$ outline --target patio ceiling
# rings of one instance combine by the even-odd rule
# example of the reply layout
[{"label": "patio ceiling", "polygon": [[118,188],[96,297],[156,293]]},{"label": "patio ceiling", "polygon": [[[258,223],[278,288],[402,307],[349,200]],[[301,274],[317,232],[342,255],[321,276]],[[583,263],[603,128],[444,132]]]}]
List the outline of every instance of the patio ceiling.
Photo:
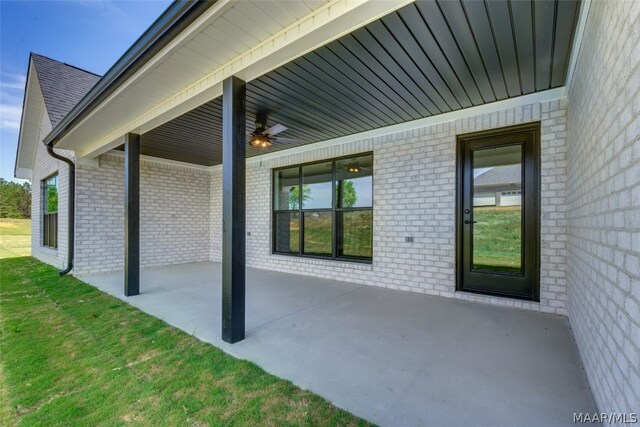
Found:
[{"label": "patio ceiling", "polygon": [[[247,83],[247,133],[253,130],[256,111],[268,111],[268,125],[279,123],[289,128],[279,136],[299,139],[308,144],[426,117],[563,86],[565,82],[578,15],[578,1],[519,1],[495,0],[490,2],[462,1],[417,1],[395,11],[265,74]],[[142,154],[209,166],[222,164],[222,100],[216,98],[142,135]],[[292,148],[292,144],[274,143],[269,152]],[[265,153],[248,147],[247,157]]]}]

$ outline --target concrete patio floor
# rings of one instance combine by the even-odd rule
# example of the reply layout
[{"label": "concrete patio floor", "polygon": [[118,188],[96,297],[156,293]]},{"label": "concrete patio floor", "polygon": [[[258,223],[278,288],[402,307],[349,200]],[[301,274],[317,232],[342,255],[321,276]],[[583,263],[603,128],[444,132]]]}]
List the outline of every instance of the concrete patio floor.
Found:
[{"label": "concrete patio floor", "polygon": [[336,405],[379,425],[388,426],[477,426],[548,426],[573,425],[573,412],[597,412],[567,319],[557,316],[373,287],[247,268],[246,340],[231,346],[221,341],[221,264],[210,262],[142,269],[141,274],[141,295],[128,298],[123,297],[123,273],[79,277],[85,281],[237,357],[255,362],[269,372],[323,396]]}]

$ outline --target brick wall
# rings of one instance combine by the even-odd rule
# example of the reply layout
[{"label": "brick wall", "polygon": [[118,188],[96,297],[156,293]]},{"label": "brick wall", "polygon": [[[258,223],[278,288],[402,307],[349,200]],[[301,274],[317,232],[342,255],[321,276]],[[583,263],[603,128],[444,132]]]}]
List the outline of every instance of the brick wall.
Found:
[{"label": "brick wall", "polygon": [[640,117],[640,19],[640,2],[620,2],[592,2],[574,77],[569,90],[568,129],[568,311],[571,324],[599,410],[603,412],[622,411],[640,412]]},{"label": "brick wall", "polygon": [[[247,164],[247,233],[247,260],[248,266],[348,281],[410,291],[512,306],[566,315],[566,106],[563,100],[506,110],[383,137],[334,146]],[[541,303],[536,303],[455,292],[455,151],[457,134],[488,129],[541,120],[542,175],[541,254]],[[271,168],[359,153],[374,151],[374,259],[372,265],[313,259],[271,254]],[[215,168],[212,177],[212,260],[220,260],[221,169]],[[414,243],[405,243],[405,235],[414,237]]]},{"label": "brick wall", "polygon": [[[249,266],[341,280],[561,314],[566,314],[566,106],[563,100],[506,110],[372,139],[278,157],[260,162],[250,161],[247,168],[247,232],[247,260]],[[541,302],[537,303],[455,292],[455,153],[456,135],[464,133],[541,120],[542,127]],[[271,168],[358,153],[374,151],[374,260],[372,265],[294,257],[271,254]],[[141,266],[149,266],[213,260],[221,261],[222,214],[221,168],[216,166],[212,171],[141,161]],[[119,155],[102,155],[97,165],[78,164],[76,174],[76,246],[75,275],[122,270],[124,253],[124,161]],[[49,263],[62,265],[60,260],[46,258],[47,252],[44,248],[38,256]],[[66,186],[65,171],[61,169],[61,184]],[[414,243],[405,243],[405,236],[414,236]],[[65,206],[65,196],[61,196],[61,207]],[[34,194],[34,210],[39,206]],[[61,247],[56,254],[67,254]],[[36,166],[44,174],[47,168]],[[61,224],[61,233],[67,228]]]},{"label": "brick wall", "polygon": [[[211,193],[210,200],[210,226],[211,224],[210,234],[211,250],[210,257],[211,261],[222,262],[222,170],[220,166],[214,168],[213,172],[211,173],[210,182]],[[248,185],[252,185],[252,183],[248,183]]]},{"label": "brick wall", "polygon": [[[210,260],[210,176],[208,171],[141,160],[140,244],[141,267],[204,261]],[[79,165],[76,174],[76,251],[75,274],[85,274],[121,270],[124,264],[124,160],[122,156],[107,154],[99,157],[99,165]]]},{"label": "brick wall", "polygon": [[[68,230],[68,168],[67,164],[51,157],[42,143],[37,143],[32,178],[32,209],[31,240],[32,256],[42,261],[61,269],[67,266]],[[43,234],[42,230],[43,222],[42,189],[42,180],[54,174],[58,172],[58,248],[51,248],[43,246]],[[51,131],[51,124],[45,107],[42,115],[40,131],[41,139]],[[67,157],[72,157],[72,153],[65,150],[55,150],[60,154]]]}]

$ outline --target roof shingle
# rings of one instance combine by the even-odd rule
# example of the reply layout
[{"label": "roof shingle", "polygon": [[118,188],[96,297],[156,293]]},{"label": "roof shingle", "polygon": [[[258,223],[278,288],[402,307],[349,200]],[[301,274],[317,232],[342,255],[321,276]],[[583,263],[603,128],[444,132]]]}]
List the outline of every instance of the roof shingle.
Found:
[{"label": "roof shingle", "polygon": [[514,164],[512,165],[506,165],[494,167],[475,177],[474,182],[474,186],[487,186],[494,185],[515,184],[519,184],[521,180],[521,164]]},{"label": "roof shingle", "polygon": [[89,91],[100,79],[99,75],[89,72],[67,64],[36,54],[32,54],[31,56],[42,92],[47,110],[52,126],[55,127],[68,113]]}]

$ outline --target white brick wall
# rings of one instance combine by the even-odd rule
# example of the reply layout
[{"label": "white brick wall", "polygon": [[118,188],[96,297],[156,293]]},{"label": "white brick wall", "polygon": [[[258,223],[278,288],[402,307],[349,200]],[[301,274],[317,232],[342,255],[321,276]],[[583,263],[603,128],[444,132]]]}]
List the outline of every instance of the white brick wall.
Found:
[{"label": "white brick wall", "polygon": [[640,2],[607,2],[593,1],[589,14],[575,74],[569,92],[568,125],[568,311],[571,324],[599,410],[603,412],[640,412],[640,105]]},{"label": "white brick wall", "polygon": [[[179,166],[156,163],[143,160],[141,164],[140,245],[141,267],[203,261],[210,260],[210,174],[206,171]],[[100,156],[99,167],[79,165],[76,172],[76,251],[75,274],[85,274],[121,270],[124,264],[124,160],[122,156],[108,154]]]},{"label": "white brick wall", "polygon": [[[568,99],[520,107],[377,138],[334,146],[247,164],[247,257],[249,266],[502,305],[568,315],[599,409],[604,412],[640,412],[640,48],[640,1],[593,1]],[[541,303],[535,303],[455,292],[455,186],[455,141],[458,134],[535,121],[542,122],[541,261]],[[372,265],[275,255],[271,254],[271,168],[359,153],[374,151],[374,260]],[[221,168],[210,172],[143,161],[141,177],[141,265],[146,266],[221,259]],[[124,253],[123,159],[119,156],[102,155],[98,167],[77,166],[76,275],[122,269]],[[67,165],[49,157],[41,144],[35,155],[33,189],[32,256],[58,267],[66,264]],[[56,250],[41,247],[41,180],[57,171],[59,175],[59,246]],[[42,121],[41,136],[52,129],[45,111]],[[414,236],[414,243],[405,243],[404,236]]]},{"label": "white brick wall", "polygon": [[[348,281],[411,291],[512,306],[566,315],[566,207],[565,203],[566,165],[566,106],[563,100],[548,103],[531,105],[383,137],[285,156],[259,163],[250,162],[247,167],[247,231],[251,233],[247,238],[247,261],[249,266]],[[541,286],[541,303],[536,303],[455,292],[455,147],[457,134],[523,123],[541,120],[542,147]],[[271,254],[271,168],[347,155],[374,150],[374,258],[373,265],[295,257]],[[212,173],[212,260],[220,260],[221,210],[221,172],[219,168]],[[405,243],[404,236],[414,236],[414,243]]]},{"label": "white brick wall", "polygon": [[[372,139],[280,157],[259,163],[249,162],[247,169],[247,230],[252,233],[247,239],[247,260],[249,266],[348,281],[561,314],[566,314],[566,107],[563,100],[506,110]],[[541,303],[536,303],[455,292],[455,243],[454,228],[456,135],[464,133],[541,120],[542,171],[541,256]],[[374,151],[374,260],[372,265],[303,258],[271,254],[271,168],[357,153]],[[150,266],[221,259],[221,168],[215,168],[212,172],[146,161],[141,163],[141,266]],[[78,165],[76,172],[76,240],[75,275],[121,270],[124,258],[124,165],[122,156],[102,155],[97,166]],[[66,238],[61,238],[59,251],[35,250],[35,256],[60,267],[66,252]],[[60,233],[66,233],[66,168],[61,168]],[[44,152],[43,163],[36,166],[37,172],[46,176],[54,163]],[[39,196],[34,191],[34,209],[39,209]],[[404,236],[414,236],[414,243],[405,243]]]},{"label": "white brick wall", "polygon": [[[213,261],[222,262],[222,178],[221,167],[217,167],[215,171],[211,174],[210,181],[211,194],[210,199],[210,226],[211,224],[210,235],[211,248],[210,259]],[[249,185],[253,185],[253,183],[249,183]]]},{"label": "white brick wall", "polygon": [[[51,157],[42,143],[38,142],[36,149],[32,179],[32,221],[31,225],[32,253],[33,257],[61,269],[67,266],[68,224],[68,168],[67,164]],[[42,194],[41,181],[57,172],[58,174],[58,249],[43,246],[42,224],[43,220]],[[51,131],[51,126],[45,106],[43,110],[40,129],[40,140]],[[57,153],[67,157],[72,157],[72,153],[65,150],[56,150]]]}]

